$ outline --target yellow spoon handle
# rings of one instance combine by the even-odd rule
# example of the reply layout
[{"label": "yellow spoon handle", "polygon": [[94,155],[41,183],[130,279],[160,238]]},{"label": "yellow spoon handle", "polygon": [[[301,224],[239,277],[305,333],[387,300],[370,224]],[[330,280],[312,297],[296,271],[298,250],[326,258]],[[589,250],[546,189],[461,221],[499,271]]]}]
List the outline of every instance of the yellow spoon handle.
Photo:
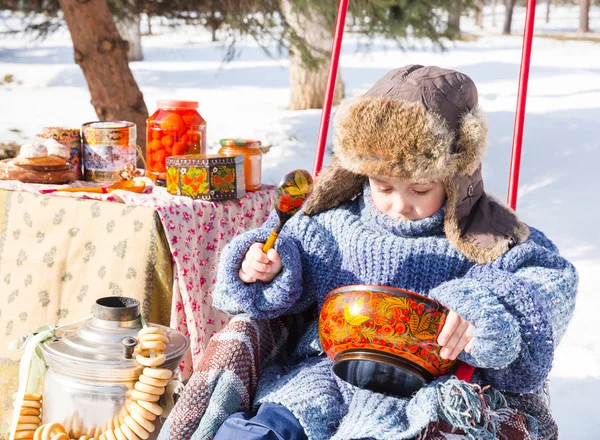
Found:
[{"label": "yellow spoon handle", "polygon": [[272,248],[279,234],[274,230],[271,234],[267,241],[263,247],[263,252],[265,252],[265,253]]}]

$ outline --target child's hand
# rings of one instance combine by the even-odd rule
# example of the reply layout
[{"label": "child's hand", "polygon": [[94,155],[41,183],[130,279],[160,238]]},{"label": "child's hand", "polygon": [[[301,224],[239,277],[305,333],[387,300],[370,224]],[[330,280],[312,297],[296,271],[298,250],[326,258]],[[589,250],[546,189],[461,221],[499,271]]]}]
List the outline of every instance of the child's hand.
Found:
[{"label": "child's hand", "polygon": [[282,269],[282,263],[279,255],[276,250],[272,248],[265,254],[262,250],[264,243],[254,243],[247,252],[241,266],[239,273],[239,278],[246,283],[251,283],[259,280],[267,283],[273,280]]},{"label": "child's hand", "polygon": [[438,338],[438,343],[443,347],[440,352],[440,356],[445,359],[455,360],[463,350],[469,354],[472,348],[473,338],[472,334],[475,327],[467,321],[462,318],[455,311],[450,311],[443,328]]}]

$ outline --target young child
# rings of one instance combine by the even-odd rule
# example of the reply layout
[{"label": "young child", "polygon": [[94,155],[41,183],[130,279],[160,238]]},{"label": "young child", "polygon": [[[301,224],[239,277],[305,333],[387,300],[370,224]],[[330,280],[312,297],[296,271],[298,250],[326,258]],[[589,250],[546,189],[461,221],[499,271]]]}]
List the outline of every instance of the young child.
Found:
[{"label": "young child", "polygon": [[[335,115],[334,152],[332,162],[316,180],[314,190],[301,211],[285,225],[276,243],[266,255],[261,249],[277,219],[273,215],[264,226],[234,239],[222,254],[213,305],[230,313],[244,313],[261,320],[300,312],[316,304],[321,307],[328,292],[343,285],[372,284],[403,288],[436,299],[451,310],[438,340],[443,358],[459,359],[477,368],[472,382],[502,392],[498,414],[510,415],[511,421],[493,420],[483,428],[450,416],[455,408],[441,398],[445,384],[457,389],[457,379],[442,376],[407,400],[355,388],[336,378],[319,343],[316,318],[300,341],[289,365],[273,365],[263,371],[254,403],[259,414],[237,414],[226,420],[214,439],[380,439],[437,438],[444,422],[461,429],[456,438],[556,438],[556,426],[539,396],[552,365],[555,350],[573,314],[578,276],[573,266],[559,255],[555,245],[542,233],[521,223],[512,211],[485,193],[481,173],[481,160],[487,141],[487,129],[473,80],[461,73],[436,67],[413,65],[388,72],[364,96],[342,102]],[[488,411],[495,409],[488,396]]]}]

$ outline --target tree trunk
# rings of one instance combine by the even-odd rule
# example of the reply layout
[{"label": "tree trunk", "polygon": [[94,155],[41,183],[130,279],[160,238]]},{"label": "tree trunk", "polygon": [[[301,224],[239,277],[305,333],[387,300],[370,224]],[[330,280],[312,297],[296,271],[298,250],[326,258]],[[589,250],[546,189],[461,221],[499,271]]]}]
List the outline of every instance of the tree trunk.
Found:
[{"label": "tree trunk", "polygon": [[580,20],[578,32],[585,33],[590,32],[589,23],[589,18],[590,0],[579,0],[580,12]]},{"label": "tree trunk", "polygon": [[513,12],[515,4],[515,0],[505,0],[506,10],[504,22],[503,31],[502,33],[505,35],[510,35],[511,31],[512,20]]},{"label": "tree trunk", "polygon": [[546,11],[545,22],[548,24],[550,20],[551,1],[552,0],[547,0],[546,7]]},{"label": "tree trunk", "polygon": [[142,61],[143,57],[141,39],[141,21],[139,16],[140,15],[122,19],[121,21],[116,22],[117,29],[122,39],[126,41],[128,45],[127,55],[128,61]]},{"label": "tree trunk", "polygon": [[[330,54],[333,35],[332,30],[328,27],[325,19],[314,14],[305,17],[294,10],[290,0],[282,0],[282,8],[286,20],[295,33],[306,41],[308,45],[307,49],[312,56],[320,60],[317,67],[309,67],[303,60],[299,48],[291,46],[290,51],[290,87],[291,93],[289,109],[294,110],[302,110],[314,108],[322,108],[327,82]],[[343,86],[339,69],[338,68],[333,100],[333,105],[337,105],[343,97]]]},{"label": "tree trunk", "polygon": [[483,11],[485,4],[486,3],[482,0],[478,0],[477,4],[476,25],[481,29],[483,29]]},{"label": "tree trunk", "polygon": [[460,20],[462,11],[461,4],[460,0],[456,0],[452,3],[453,7],[449,12],[449,23],[456,31],[458,36],[460,34]]},{"label": "tree trunk", "polygon": [[142,94],[127,63],[127,44],[121,39],[114,23],[106,0],[59,0],[73,43],[76,63],[80,66],[86,79],[91,96],[91,102],[100,120],[125,120],[135,123],[137,127],[137,143],[145,152],[145,130],[148,113]]},{"label": "tree trunk", "polygon": [[496,20],[496,8],[498,0],[492,0],[492,7],[491,5],[492,13],[492,27],[495,27],[497,23]]}]

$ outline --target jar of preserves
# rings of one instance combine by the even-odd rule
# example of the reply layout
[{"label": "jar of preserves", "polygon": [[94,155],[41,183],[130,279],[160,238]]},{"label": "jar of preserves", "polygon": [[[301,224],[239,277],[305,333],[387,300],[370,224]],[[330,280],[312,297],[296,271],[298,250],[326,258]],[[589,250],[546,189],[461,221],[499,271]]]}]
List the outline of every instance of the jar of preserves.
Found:
[{"label": "jar of preserves", "polygon": [[165,165],[165,158],[171,156],[189,154],[206,154],[206,122],[198,112],[198,101],[159,100],[157,104],[158,110],[147,119],[146,169],[146,175],[152,179],[160,178],[165,179],[166,166]]},{"label": "jar of preserves", "polygon": [[221,139],[219,142],[221,146],[219,150],[219,154],[229,156],[244,155],[244,164],[245,186],[246,191],[256,191],[261,189],[261,175],[262,159],[261,141],[242,139]]}]

